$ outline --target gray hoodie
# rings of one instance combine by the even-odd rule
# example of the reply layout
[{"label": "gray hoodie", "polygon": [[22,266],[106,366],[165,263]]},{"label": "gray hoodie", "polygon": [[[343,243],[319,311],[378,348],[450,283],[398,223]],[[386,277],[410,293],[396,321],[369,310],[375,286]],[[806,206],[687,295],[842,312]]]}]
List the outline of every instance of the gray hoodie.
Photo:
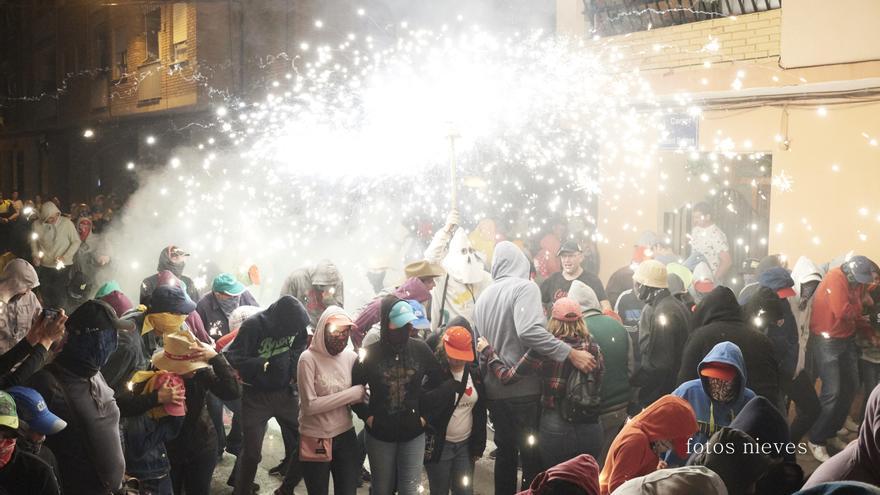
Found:
[{"label": "gray hoodie", "polygon": [[800,309],[801,297],[801,288],[803,284],[813,281],[822,281],[822,276],[820,270],[815,263],[802,255],[797,261],[793,268],[791,276],[795,283],[793,288],[798,296],[790,298],[788,300],[797,323],[799,340],[799,353],[795,373],[795,377],[805,368],[805,353],[810,333],[809,322],[810,322],[812,307],[812,301],[809,302],[803,310]]},{"label": "gray hoodie", "polygon": [[573,280],[567,296],[580,304],[584,317],[599,315],[603,314],[598,297],[593,289],[579,280]]},{"label": "gray hoodie", "polygon": [[[530,349],[559,362],[566,361],[572,348],[546,331],[539,286],[529,280],[529,260],[512,242],[502,241],[496,245],[493,258],[492,275],[495,282],[484,290],[477,302],[474,310],[473,321],[475,332],[487,339],[503,362],[513,368],[523,355]],[[539,396],[541,392],[541,382],[538,376],[525,376],[515,384],[505,386],[490,373],[486,378],[487,397],[491,400],[533,396]]]},{"label": "gray hoodie", "polygon": [[728,492],[724,483],[718,475],[704,466],[684,466],[673,469],[662,469],[645,476],[631,479],[619,487],[614,491],[614,495],[661,495],[666,494],[687,495],[727,495]]}]

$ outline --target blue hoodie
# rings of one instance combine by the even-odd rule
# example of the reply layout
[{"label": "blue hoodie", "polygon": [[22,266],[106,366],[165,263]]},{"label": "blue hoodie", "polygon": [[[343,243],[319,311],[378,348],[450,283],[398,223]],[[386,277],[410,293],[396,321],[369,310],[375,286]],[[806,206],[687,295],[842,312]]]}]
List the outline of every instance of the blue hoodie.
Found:
[{"label": "blue hoodie", "polygon": [[[698,432],[692,437],[690,445],[701,443],[705,444],[712,435],[723,427],[730,425],[734,418],[756,394],[745,386],[747,379],[747,375],[743,356],[739,347],[731,342],[725,341],[715,345],[698,366],[698,374],[701,378],[688,381],[680,385],[672,394],[688,401],[695,413],[699,428]],[[703,367],[709,363],[722,363],[730,365],[737,369],[738,377],[739,394],[731,403],[721,403],[711,399],[708,392],[709,388],[706,379],[699,374]]]}]

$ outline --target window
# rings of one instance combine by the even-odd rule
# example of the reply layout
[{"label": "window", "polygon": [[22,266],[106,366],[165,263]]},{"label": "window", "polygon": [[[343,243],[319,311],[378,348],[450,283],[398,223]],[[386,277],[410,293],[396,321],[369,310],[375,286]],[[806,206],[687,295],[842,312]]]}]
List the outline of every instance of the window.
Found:
[{"label": "window", "polygon": [[106,23],[102,23],[96,26],[94,36],[94,66],[99,69],[105,70],[111,67],[111,50],[108,27]]},{"label": "window", "polygon": [[113,48],[113,79],[115,80],[122,79],[128,71],[128,37],[126,31],[122,29],[117,29],[114,31]]},{"label": "window", "polygon": [[145,36],[146,62],[159,60],[159,33],[161,30],[161,8],[156,8],[149,11],[145,14]]},{"label": "window", "polygon": [[188,29],[187,14],[188,9],[186,3],[174,3],[172,10],[172,25],[173,61],[180,62],[187,60],[187,39]]}]

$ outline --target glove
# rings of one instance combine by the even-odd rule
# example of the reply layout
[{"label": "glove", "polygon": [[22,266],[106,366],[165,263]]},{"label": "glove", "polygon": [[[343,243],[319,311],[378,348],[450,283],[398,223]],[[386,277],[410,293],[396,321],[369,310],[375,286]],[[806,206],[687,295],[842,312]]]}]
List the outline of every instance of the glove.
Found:
[{"label": "glove", "polygon": [[458,210],[454,208],[449,212],[447,216],[446,223],[447,230],[452,230],[456,227],[460,225],[460,218]]}]

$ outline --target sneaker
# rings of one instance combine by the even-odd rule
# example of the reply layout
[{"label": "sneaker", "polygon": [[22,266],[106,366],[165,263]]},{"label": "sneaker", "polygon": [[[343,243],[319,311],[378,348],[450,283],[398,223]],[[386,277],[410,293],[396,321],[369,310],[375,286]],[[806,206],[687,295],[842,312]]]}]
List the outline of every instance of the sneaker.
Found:
[{"label": "sneaker", "polygon": [[284,469],[286,465],[286,460],[282,460],[278,465],[268,470],[268,474],[272,476],[283,477],[285,473]]},{"label": "sneaker", "polygon": [[811,451],[814,458],[818,461],[822,463],[829,461],[830,457],[825,446],[813,444],[812,442],[808,442],[808,445]]},{"label": "sneaker", "polygon": [[854,420],[849,417],[848,416],[844,425],[844,428],[850,432],[855,433],[859,432],[860,426],[860,425],[854,421]]},{"label": "sneaker", "polygon": [[[252,483],[251,488],[251,492],[249,493],[255,494],[255,495],[260,493],[260,485],[256,483]],[[235,486],[234,480],[230,477],[227,481],[227,485],[234,488]]]},{"label": "sneaker", "polygon": [[832,448],[837,451],[841,451],[845,449],[848,443],[836,437],[827,440],[827,446]]}]

